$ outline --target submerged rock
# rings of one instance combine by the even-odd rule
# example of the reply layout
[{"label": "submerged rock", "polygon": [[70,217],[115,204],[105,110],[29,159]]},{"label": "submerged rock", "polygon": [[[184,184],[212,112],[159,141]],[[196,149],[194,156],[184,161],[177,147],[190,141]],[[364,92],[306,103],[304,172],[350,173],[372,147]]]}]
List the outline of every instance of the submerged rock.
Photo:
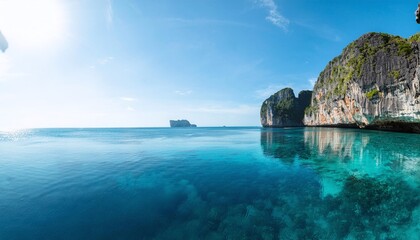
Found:
[{"label": "submerged rock", "polygon": [[197,127],[197,125],[193,124],[192,124],[187,120],[170,120],[170,127]]},{"label": "submerged rock", "polygon": [[408,239],[409,232],[403,232],[402,235],[397,235],[396,230],[400,227],[406,225],[417,224],[416,219],[413,219],[413,211],[417,208],[420,201],[418,189],[413,189],[404,181],[398,178],[388,178],[381,180],[372,177],[364,176],[355,176],[351,175],[345,179],[342,191],[335,197],[330,196],[324,199],[325,209],[325,215],[332,229],[334,229],[335,235],[338,239],[353,237],[348,239],[380,239],[376,236],[382,236],[381,239]]},{"label": "submerged rock", "polygon": [[311,104],[305,111],[304,124],[308,126],[352,126],[356,127],[413,132],[420,132],[420,59],[419,55],[420,37],[419,33],[407,39],[383,33],[367,33],[346,47],[340,56],[333,59],[320,74],[313,90]]},{"label": "submerged rock", "polygon": [[301,91],[297,99],[294,93],[291,88],[284,88],[271,96],[263,102],[260,113],[262,127],[290,127],[303,126],[303,122],[304,110],[310,103],[311,91]]}]

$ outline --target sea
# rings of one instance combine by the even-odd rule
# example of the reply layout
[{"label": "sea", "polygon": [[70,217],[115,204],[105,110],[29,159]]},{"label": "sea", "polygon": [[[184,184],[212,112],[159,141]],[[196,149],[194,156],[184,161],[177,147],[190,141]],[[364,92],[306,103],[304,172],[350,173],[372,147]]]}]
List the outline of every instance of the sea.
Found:
[{"label": "sea", "polygon": [[114,240],[147,239],[280,239],[391,239],[420,240],[420,135],[353,129],[325,128],[299,128],[267,129],[256,127],[226,127],[200,128],[119,128],[89,129],[34,129],[0,132],[0,239],[110,239]]}]

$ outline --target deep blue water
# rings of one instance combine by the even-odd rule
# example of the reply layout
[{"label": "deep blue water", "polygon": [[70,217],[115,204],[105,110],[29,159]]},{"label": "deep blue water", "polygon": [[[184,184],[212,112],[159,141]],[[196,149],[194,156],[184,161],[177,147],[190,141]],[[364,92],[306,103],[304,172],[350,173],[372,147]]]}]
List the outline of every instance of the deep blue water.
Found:
[{"label": "deep blue water", "polygon": [[147,128],[143,129],[39,129],[0,133],[0,239],[378,239],[420,239],[420,135],[349,129],[309,128],[277,129],[243,128],[193,128],[189,129]]}]

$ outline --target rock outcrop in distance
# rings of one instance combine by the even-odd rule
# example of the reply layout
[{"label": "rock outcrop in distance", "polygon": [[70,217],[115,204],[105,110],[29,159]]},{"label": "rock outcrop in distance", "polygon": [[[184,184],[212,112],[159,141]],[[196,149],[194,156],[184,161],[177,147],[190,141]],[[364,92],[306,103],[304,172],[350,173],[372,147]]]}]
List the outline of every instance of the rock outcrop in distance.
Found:
[{"label": "rock outcrop in distance", "polygon": [[305,111],[304,124],[308,126],[350,126],[365,128],[411,132],[420,132],[420,57],[419,53],[420,41],[420,32],[407,39],[383,33],[368,33],[348,45],[339,56],[333,59],[320,74],[314,87],[310,106]]},{"label": "rock outcrop in distance", "polygon": [[170,120],[170,127],[197,127],[197,125],[193,124],[192,124],[187,120]]},{"label": "rock outcrop in distance", "polygon": [[265,127],[292,127],[303,126],[304,109],[309,106],[312,92],[310,91],[301,91],[297,99],[294,93],[291,88],[284,88],[271,96],[263,102],[260,113],[261,120],[261,124]]}]

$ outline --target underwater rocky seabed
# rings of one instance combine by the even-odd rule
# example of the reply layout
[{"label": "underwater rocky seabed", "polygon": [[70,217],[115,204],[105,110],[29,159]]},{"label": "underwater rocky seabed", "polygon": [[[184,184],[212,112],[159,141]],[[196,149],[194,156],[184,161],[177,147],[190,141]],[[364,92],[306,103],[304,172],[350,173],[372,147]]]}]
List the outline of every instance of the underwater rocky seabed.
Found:
[{"label": "underwater rocky seabed", "polygon": [[270,129],[250,128],[198,128],[188,129],[50,129],[13,133],[0,133],[0,239],[7,239],[381,239],[419,239],[420,225],[420,135],[348,129],[312,128]]}]

